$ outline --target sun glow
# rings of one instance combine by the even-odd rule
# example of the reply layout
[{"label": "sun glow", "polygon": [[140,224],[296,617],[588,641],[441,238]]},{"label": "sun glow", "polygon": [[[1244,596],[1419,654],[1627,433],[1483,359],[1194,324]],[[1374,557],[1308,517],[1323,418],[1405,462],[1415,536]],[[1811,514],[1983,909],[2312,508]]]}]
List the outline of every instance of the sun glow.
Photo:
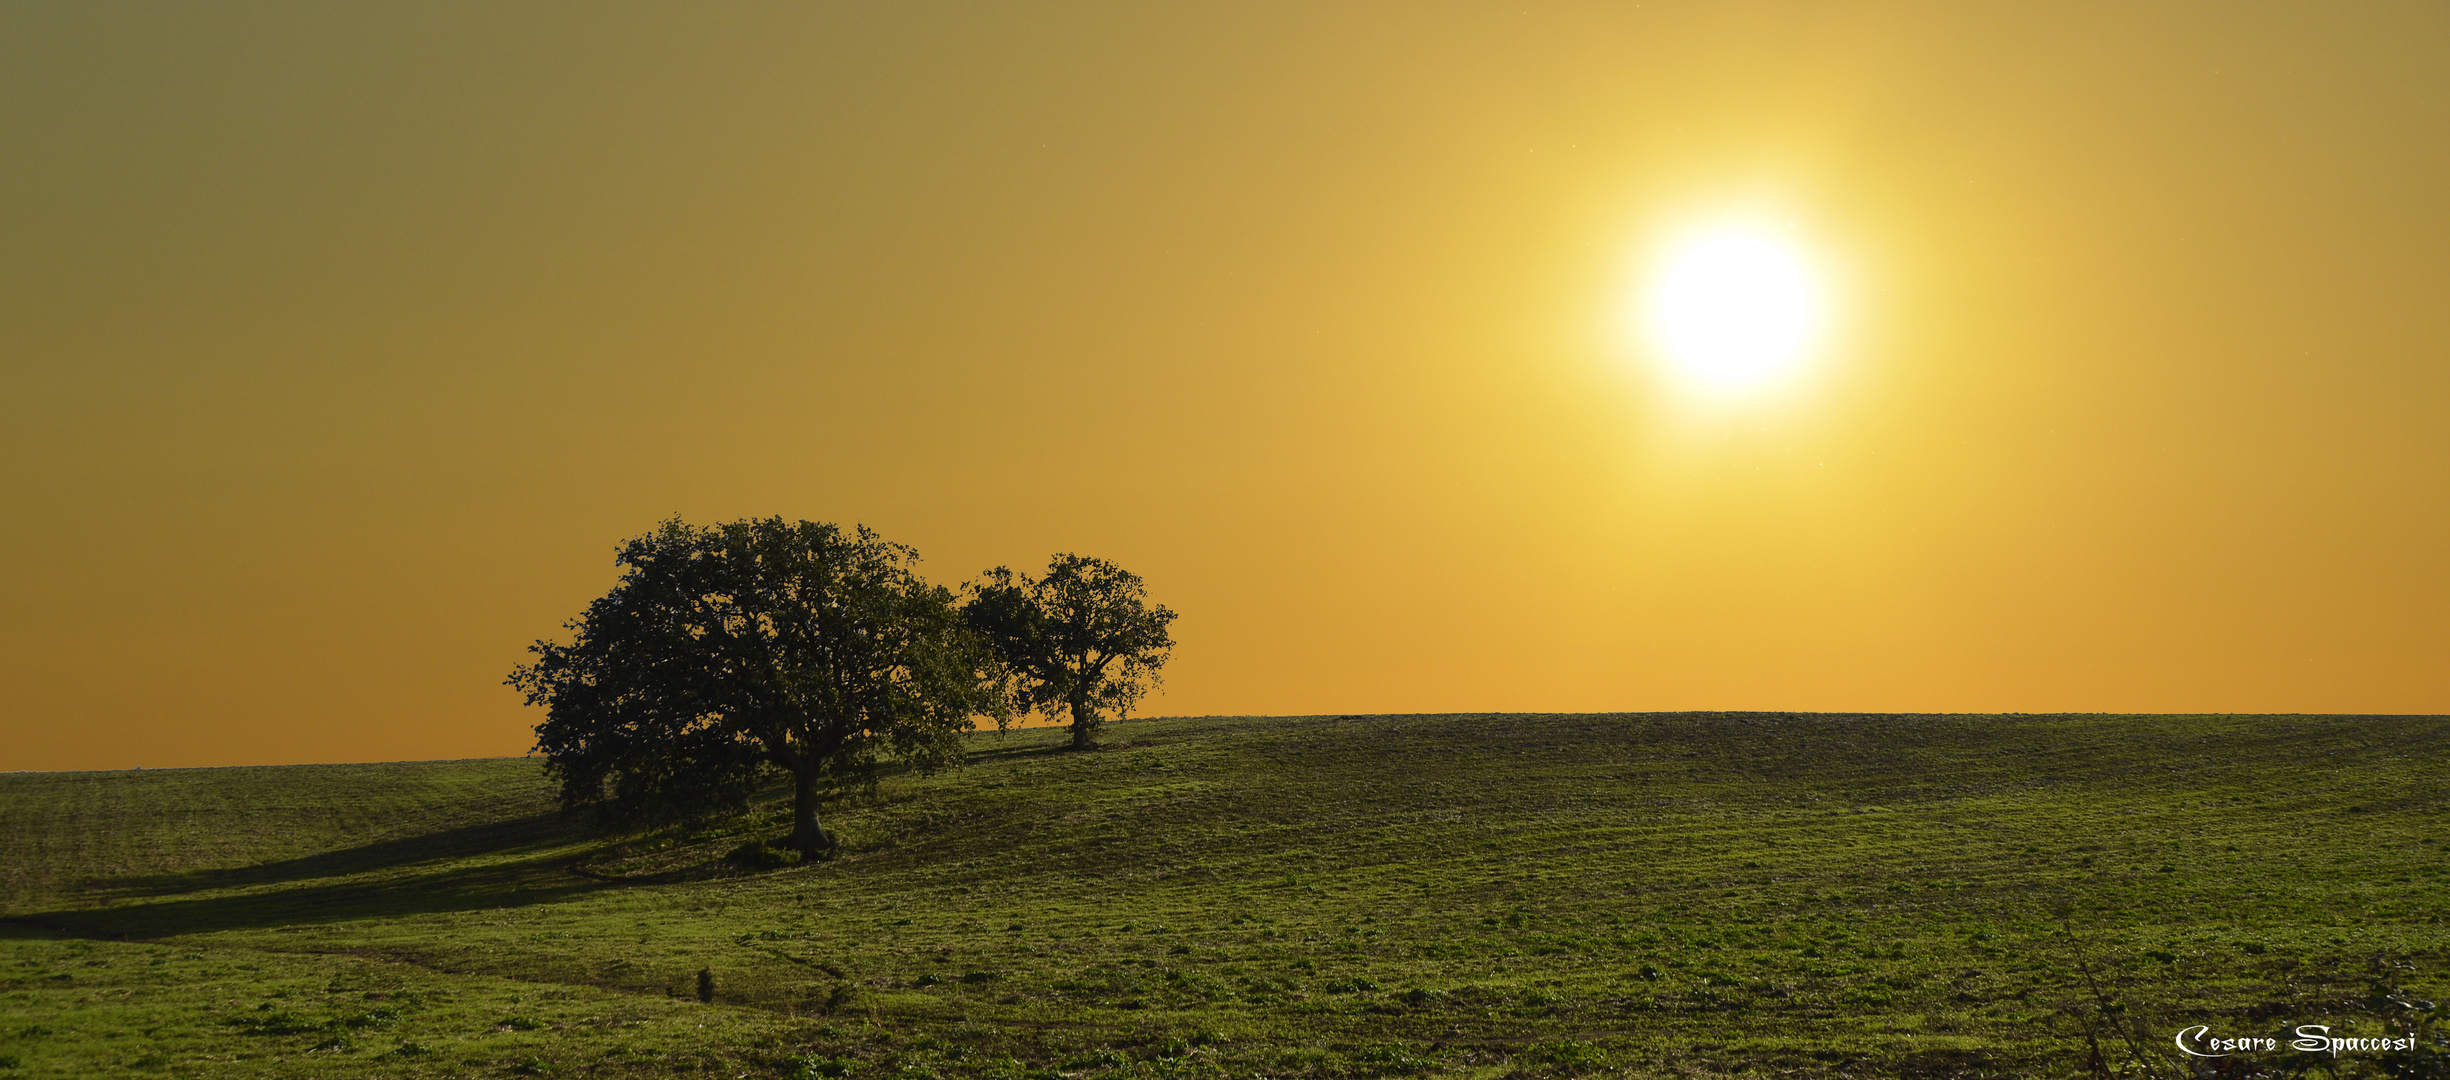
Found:
[{"label": "sun glow", "polygon": [[1779,231],[1748,224],[1719,226],[1688,234],[1670,246],[1649,279],[1640,317],[1645,337],[1678,380],[1707,392],[1726,393],[1759,388],[1795,371],[1812,350],[1824,319],[1824,296],[1811,268],[1797,247]]}]

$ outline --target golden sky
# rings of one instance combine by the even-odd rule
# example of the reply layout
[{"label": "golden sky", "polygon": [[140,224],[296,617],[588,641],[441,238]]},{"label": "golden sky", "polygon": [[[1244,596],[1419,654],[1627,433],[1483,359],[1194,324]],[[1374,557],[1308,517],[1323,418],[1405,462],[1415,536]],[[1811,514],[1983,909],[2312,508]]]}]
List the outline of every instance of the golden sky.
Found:
[{"label": "golden sky", "polygon": [[[613,579],[612,547],[669,515],[862,521],[920,550],[942,583],[1072,550],[1118,560],[1181,614],[1167,688],[1143,714],[1727,709],[2450,712],[2450,9],[2438,4],[1733,4],[1608,4],[20,5],[0,19],[0,770],[516,755],[535,721],[502,677]],[[1664,236],[1730,214],[1787,227],[1830,297],[1827,330],[1799,376],[1706,402],[1678,388],[1623,326]]]}]

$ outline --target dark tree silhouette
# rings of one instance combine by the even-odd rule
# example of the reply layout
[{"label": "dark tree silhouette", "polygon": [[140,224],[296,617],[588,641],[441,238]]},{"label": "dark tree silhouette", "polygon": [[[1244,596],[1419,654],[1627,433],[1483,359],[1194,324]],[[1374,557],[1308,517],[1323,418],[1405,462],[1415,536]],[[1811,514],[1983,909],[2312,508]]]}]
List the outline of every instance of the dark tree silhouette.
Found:
[{"label": "dark tree silhouette", "polygon": [[867,778],[882,757],[930,768],[957,762],[975,714],[1007,715],[982,671],[994,661],[983,640],[965,627],[950,591],[924,583],[911,569],[918,555],[871,532],[777,517],[699,528],[674,520],[620,548],[621,581],[566,627],[576,632],[570,645],[539,641],[508,682],[549,711],[536,736],[566,805],[596,805],[616,819],[667,818],[745,807],[748,793],[769,768],[791,774],[795,787],[794,847],[806,856],[826,853],[834,843],[818,822],[817,803],[826,785]]},{"label": "dark tree silhouette", "polygon": [[1120,716],[1156,682],[1173,645],[1167,628],[1177,614],[1164,606],[1148,607],[1142,579],[1103,559],[1061,553],[1052,560],[1045,576],[1035,580],[999,566],[972,587],[963,612],[970,625],[985,635],[1004,664],[1005,687],[1018,711],[1040,711],[1051,717],[1068,709],[1075,749],[1088,748],[1108,713]]}]

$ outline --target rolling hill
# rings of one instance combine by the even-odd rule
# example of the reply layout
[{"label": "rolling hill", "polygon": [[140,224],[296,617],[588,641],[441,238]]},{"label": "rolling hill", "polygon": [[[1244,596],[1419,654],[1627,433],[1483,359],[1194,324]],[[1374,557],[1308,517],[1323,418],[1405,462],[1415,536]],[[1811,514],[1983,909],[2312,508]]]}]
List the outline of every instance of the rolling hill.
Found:
[{"label": "rolling hill", "polygon": [[[979,734],[968,767],[936,776],[898,775],[828,806],[846,853],[827,863],[754,871],[724,859],[743,842],[785,831],[779,803],[713,826],[610,835],[559,809],[530,759],[0,776],[0,1076],[1364,1076],[2080,1076],[2096,1044],[2113,1071],[2162,1061],[2177,1030],[2251,1036],[2316,1022],[2375,1035],[2431,1021],[2403,1004],[2440,999],[2450,961],[2443,840],[2450,835],[2450,720],[2442,717],[1641,714],[1166,719],[1115,724],[1100,751],[1068,753],[1051,729]],[[2440,1030],[2404,1055],[2344,1055],[2344,1069],[2436,1068]]]}]

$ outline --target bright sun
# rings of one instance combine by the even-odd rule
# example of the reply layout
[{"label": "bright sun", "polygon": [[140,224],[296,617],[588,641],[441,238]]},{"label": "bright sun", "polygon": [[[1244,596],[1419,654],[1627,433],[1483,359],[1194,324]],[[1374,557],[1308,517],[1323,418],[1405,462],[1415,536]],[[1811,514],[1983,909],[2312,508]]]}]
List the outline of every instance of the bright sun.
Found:
[{"label": "bright sun", "polygon": [[1680,379],[1704,390],[1728,392],[1760,387],[1794,370],[1810,350],[1823,319],[1823,296],[1806,260],[1786,238],[1764,227],[1728,225],[1689,234],[1670,247],[1649,280],[1642,318],[1647,336]]}]

